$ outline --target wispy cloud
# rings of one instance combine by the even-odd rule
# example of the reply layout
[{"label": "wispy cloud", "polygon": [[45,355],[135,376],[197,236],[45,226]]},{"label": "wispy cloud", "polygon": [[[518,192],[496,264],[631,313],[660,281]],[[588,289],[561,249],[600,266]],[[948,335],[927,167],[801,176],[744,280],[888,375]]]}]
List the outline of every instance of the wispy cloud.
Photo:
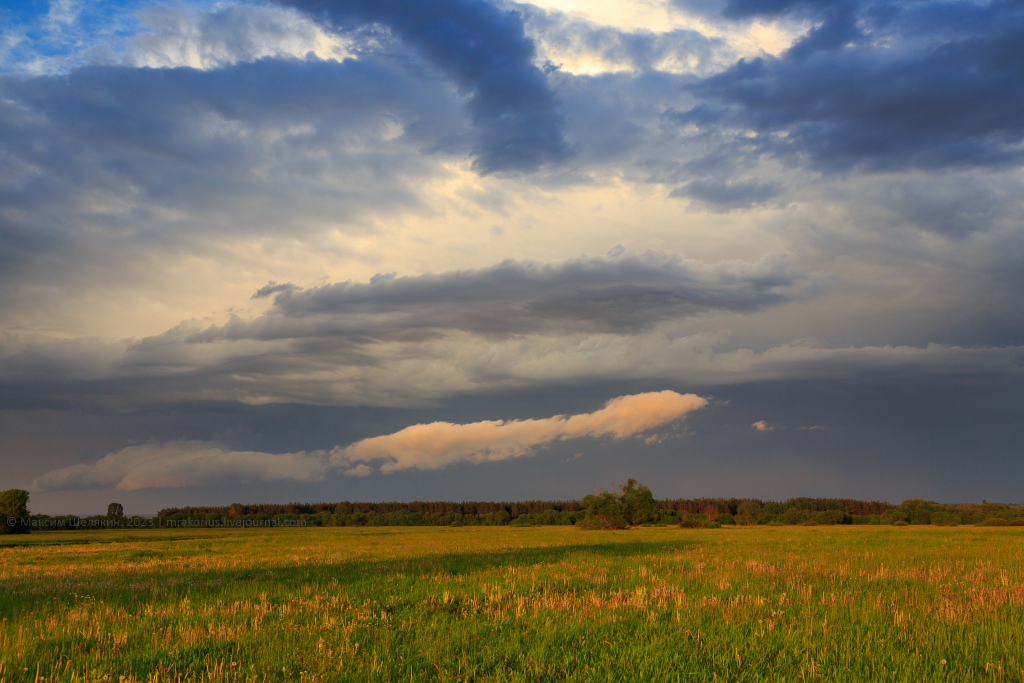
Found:
[{"label": "wispy cloud", "polygon": [[311,481],[322,478],[329,468],[326,452],[272,454],[260,452],[232,450],[222,444],[199,441],[171,441],[162,443],[151,441],[106,455],[94,464],[81,464],[48,472],[36,479],[35,488],[43,490],[57,490],[112,487],[126,491],[153,488],[176,488],[202,486],[230,480],[251,480],[274,481],[280,480]]},{"label": "wispy cloud", "polygon": [[766,420],[760,420],[753,423],[751,427],[760,432],[774,431],[776,427],[768,424]]}]

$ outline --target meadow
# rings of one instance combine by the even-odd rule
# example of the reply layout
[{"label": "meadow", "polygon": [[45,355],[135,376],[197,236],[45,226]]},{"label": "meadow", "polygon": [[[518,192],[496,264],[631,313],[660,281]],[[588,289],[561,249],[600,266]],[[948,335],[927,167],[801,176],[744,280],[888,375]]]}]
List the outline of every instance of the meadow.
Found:
[{"label": "meadow", "polygon": [[1021,681],[1024,676],[1024,528],[910,526],[753,526],[716,529],[638,528],[622,531],[584,531],[571,527],[479,527],[303,528],[62,532],[0,537],[0,681],[456,681]]}]

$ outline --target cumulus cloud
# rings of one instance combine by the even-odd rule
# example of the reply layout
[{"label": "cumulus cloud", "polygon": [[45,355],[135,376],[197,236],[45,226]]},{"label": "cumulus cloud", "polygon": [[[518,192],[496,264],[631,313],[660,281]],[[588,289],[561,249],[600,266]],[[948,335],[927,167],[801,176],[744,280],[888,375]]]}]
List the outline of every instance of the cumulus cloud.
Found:
[{"label": "cumulus cloud", "polygon": [[379,470],[384,473],[413,469],[439,469],[459,462],[480,463],[526,456],[553,442],[571,439],[608,437],[619,440],[666,426],[707,405],[707,400],[695,395],[664,391],[613,398],[600,410],[590,413],[530,420],[488,421],[466,424],[439,422],[411,426],[392,434],[365,439],[344,448],[338,446],[328,454],[322,451],[277,454],[233,450],[221,444],[198,441],[150,442],[111,453],[92,464],[80,464],[48,472],[35,480],[37,490],[62,490],[112,486],[118,490],[133,491],[138,489],[196,487],[228,481],[312,481],[321,479],[328,471],[340,471],[349,476],[364,477],[375,471],[369,464],[384,461]]},{"label": "cumulus cloud", "polygon": [[777,428],[768,424],[766,420],[761,420],[753,423],[751,427],[760,432],[773,431]]}]

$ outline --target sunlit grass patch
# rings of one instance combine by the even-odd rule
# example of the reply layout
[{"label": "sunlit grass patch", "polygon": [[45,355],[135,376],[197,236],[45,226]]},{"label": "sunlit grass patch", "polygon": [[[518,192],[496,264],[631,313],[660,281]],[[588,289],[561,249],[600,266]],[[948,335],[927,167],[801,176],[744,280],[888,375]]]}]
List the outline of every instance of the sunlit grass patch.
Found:
[{"label": "sunlit grass patch", "polygon": [[1024,532],[1011,528],[790,527],[706,530],[648,528],[611,532],[583,532],[567,527],[390,528],[386,529],[330,528],[39,534],[0,549],[0,680],[59,680],[556,680],[1021,680],[1024,668]]}]

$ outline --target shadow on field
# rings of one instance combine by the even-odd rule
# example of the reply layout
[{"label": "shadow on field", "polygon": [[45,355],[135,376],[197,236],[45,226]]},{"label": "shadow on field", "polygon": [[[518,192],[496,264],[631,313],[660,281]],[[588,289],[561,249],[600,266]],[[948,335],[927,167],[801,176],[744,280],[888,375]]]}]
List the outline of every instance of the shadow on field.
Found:
[{"label": "shadow on field", "polygon": [[87,532],[96,533],[96,537],[78,538],[54,538],[48,537],[55,532],[38,532],[34,534],[0,536],[0,550],[11,548],[28,548],[62,546],[97,545],[133,542],[179,542],[201,540],[209,540],[211,536],[197,535],[182,536],[169,534],[162,536],[154,535],[160,532],[143,531],[114,536],[103,536],[99,534],[119,532]]}]

